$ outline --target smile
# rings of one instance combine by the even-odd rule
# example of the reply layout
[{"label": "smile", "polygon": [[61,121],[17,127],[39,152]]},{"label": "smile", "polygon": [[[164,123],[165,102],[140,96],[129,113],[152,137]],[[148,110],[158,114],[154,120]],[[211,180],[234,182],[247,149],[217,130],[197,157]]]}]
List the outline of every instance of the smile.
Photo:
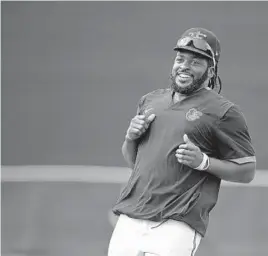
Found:
[{"label": "smile", "polygon": [[181,78],[186,79],[192,78],[192,76],[188,74],[184,73],[180,73],[177,75]]}]

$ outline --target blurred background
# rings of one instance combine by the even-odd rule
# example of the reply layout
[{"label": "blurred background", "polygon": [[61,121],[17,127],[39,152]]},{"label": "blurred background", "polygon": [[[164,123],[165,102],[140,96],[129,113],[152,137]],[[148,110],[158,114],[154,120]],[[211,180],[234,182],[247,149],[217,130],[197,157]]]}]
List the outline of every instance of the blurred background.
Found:
[{"label": "blurred background", "polygon": [[[187,29],[193,27],[204,27],[215,32],[221,43],[222,53],[219,64],[219,73],[223,83],[222,94],[239,105],[246,117],[256,153],[259,173],[265,177],[268,164],[267,129],[267,101],[268,89],[267,82],[268,2],[66,2],[20,2],[1,2],[1,55],[2,59],[1,82],[1,147],[2,175],[1,189],[2,255],[7,256],[29,255],[40,256],[82,255],[105,256],[113,228],[109,219],[109,211],[115,202],[121,187],[128,177],[123,173],[128,172],[121,153],[121,145],[130,120],[136,112],[137,103],[141,96],[155,89],[169,87],[169,75],[174,57],[173,49],[179,36]],[[268,190],[268,180],[263,178],[249,186],[224,185],[219,198],[219,203],[211,215],[211,221],[206,238],[202,242],[197,255],[240,256],[263,255],[267,253],[268,223],[266,219],[268,212],[267,202]]]}]

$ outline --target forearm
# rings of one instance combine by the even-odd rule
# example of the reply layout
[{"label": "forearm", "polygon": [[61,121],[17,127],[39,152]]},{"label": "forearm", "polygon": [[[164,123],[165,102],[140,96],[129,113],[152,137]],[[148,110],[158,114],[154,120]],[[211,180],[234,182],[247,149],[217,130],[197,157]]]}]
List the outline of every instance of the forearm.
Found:
[{"label": "forearm", "polygon": [[128,140],[126,139],[123,144],[122,147],[122,153],[126,162],[127,162],[128,166],[132,169],[134,168],[137,152],[137,141],[133,140]]},{"label": "forearm", "polygon": [[238,164],[234,162],[224,160],[220,160],[215,158],[210,158],[210,164],[207,170],[206,171],[224,180],[228,181],[244,183],[248,183],[252,181],[254,177],[255,173],[256,164],[253,162],[242,164]]}]

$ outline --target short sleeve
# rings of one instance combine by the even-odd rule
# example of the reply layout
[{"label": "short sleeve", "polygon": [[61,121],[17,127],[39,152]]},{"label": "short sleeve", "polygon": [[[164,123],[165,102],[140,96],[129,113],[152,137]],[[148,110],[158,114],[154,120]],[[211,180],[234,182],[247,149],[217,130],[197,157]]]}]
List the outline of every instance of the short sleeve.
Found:
[{"label": "short sleeve", "polygon": [[245,117],[241,111],[238,106],[234,105],[229,108],[222,118],[219,121],[218,126],[216,132],[216,141],[218,157],[223,160],[227,160],[241,164],[249,162],[256,162],[255,153],[252,143]]}]

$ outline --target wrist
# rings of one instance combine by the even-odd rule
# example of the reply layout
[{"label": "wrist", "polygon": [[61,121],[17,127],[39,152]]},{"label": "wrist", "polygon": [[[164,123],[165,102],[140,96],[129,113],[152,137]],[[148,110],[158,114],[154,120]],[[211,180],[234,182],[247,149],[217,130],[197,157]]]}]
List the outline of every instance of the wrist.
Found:
[{"label": "wrist", "polygon": [[199,166],[198,165],[195,169],[200,171],[204,171],[208,169],[210,165],[210,160],[208,156],[204,153],[201,154],[203,154],[203,158],[202,161]]},{"label": "wrist", "polygon": [[130,138],[128,134],[126,134],[125,139],[126,142],[134,142],[134,139]]},{"label": "wrist", "polygon": [[210,166],[210,160],[209,156],[205,155],[207,156],[206,163],[206,165],[205,165],[203,170],[205,171],[206,169],[207,171]]}]

